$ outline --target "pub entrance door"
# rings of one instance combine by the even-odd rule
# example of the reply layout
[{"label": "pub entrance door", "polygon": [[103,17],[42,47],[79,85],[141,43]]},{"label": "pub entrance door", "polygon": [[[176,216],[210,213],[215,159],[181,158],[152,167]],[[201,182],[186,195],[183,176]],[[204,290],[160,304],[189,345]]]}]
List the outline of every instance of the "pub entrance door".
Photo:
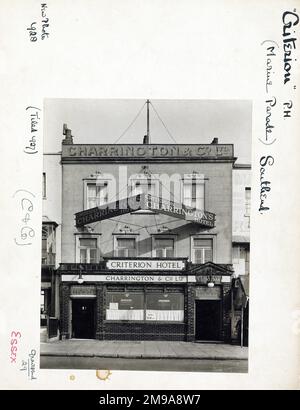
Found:
[{"label": "pub entrance door", "polygon": [[196,315],[195,320],[196,324],[195,333],[195,339],[201,341],[220,341],[221,321],[221,300],[195,300]]},{"label": "pub entrance door", "polygon": [[87,339],[91,339],[95,338],[95,301],[92,299],[83,299],[72,299],[72,337],[74,338]]}]

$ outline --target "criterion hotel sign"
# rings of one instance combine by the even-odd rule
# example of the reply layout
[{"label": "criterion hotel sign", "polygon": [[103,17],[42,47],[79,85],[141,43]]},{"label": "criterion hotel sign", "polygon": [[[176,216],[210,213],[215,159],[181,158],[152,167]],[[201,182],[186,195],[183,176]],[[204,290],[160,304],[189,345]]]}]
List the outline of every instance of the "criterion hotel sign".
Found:
[{"label": "criterion hotel sign", "polygon": [[137,270],[153,270],[157,271],[164,270],[185,270],[185,260],[107,260],[106,265],[106,269],[117,270],[132,270],[130,271]]}]

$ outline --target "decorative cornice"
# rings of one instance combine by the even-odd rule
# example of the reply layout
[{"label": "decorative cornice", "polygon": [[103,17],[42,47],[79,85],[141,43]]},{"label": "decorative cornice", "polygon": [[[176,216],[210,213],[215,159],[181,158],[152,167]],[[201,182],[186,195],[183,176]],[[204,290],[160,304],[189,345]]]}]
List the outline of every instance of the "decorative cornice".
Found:
[{"label": "decorative cornice", "polygon": [[230,264],[217,264],[212,262],[208,262],[204,264],[194,264],[190,266],[189,272],[195,275],[203,275],[207,276],[216,275],[232,275],[234,271],[232,265]]}]

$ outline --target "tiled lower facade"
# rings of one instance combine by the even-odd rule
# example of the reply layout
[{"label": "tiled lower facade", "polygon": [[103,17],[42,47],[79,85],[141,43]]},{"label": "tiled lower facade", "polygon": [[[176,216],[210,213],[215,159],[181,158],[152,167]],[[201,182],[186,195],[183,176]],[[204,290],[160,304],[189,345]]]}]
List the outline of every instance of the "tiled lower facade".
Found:
[{"label": "tiled lower facade", "polygon": [[[75,282],[61,282],[60,289],[60,331],[61,339],[82,338],[104,340],[150,340],[173,341],[215,340],[227,342],[231,341],[231,281],[230,276],[222,276],[216,274],[214,287],[209,288],[207,284],[209,276],[205,275],[196,275],[194,282],[177,285],[173,283],[163,284],[111,283],[92,282],[79,284]],[[153,310],[153,303],[169,306],[170,299],[174,310]],[[129,310],[120,310],[125,307],[129,300]],[[221,281],[223,277],[227,278],[226,282]]]}]

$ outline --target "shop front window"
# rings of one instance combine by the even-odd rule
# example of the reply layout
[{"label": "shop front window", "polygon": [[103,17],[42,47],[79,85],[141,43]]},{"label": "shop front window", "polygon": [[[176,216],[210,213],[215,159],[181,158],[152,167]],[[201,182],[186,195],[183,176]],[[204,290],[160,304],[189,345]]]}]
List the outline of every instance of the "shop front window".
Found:
[{"label": "shop front window", "polygon": [[150,293],[146,295],[146,320],[153,321],[176,321],[183,322],[184,318],[184,295],[179,293]]},{"label": "shop front window", "polygon": [[144,320],[144,293],[120,292],[107,292],[106,316],[106,320],[120,321],[124,320],[135,321]]},{"label": "shop front window", "polygon": [[180,322],[184,322],[184,294],[178,292],[174,293],[162,292],[158,293],[139,291],[141,292],[114,292],[108,291],[106,297],[106,320],[115,321],[151,321]]}]

